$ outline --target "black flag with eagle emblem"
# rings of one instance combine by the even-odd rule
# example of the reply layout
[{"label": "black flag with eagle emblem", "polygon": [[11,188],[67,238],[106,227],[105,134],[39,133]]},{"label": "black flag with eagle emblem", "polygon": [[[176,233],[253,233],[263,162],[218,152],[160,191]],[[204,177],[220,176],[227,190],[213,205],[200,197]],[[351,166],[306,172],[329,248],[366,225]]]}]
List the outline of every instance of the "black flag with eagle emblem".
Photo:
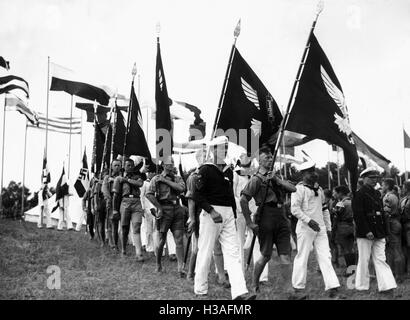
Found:
[{"label": "black flag with eagle emblem", "polygon": [[[232,140],[229,134],[224,134],[223,131],[227,133],[229,129],[235,130],[237,137],[237,141],[230,141],[245,148],[250,155],[266,142],[273,145],[277,142],[270,139],[278,130],[283,117],[275,101],[260,79],[244,59],[235,47],[231,70],[229,77],[217,127],[216,136],[221,135],[227,135],[228,139]],[[246,131],[246,140],[240,133]],[[259,146],[253,142],[259,142]],[[243,131],[241,129],[247,129]]]},{"label": "black flag with eagle emblem", "polygon": [[[168,96],[167,88],[161,55],[160,48],[159,38],[158,37],[157,44],[156,76],[155,82],[156,82],[155,92],[156,112],[156,129],[157,131],[156,136],[157,154],[156,159],[165,158],[171,155],[173,147],[172,132],[172,124],[170,110],[170,105],[172,102]],[[164,140],[160,137],[158,129],[167,130],[170,135],[170,146],[165,145],[162,147],[160,147],[160,143]]]},{"label": "black flag with eagle emblem", "polygon": [[313,33],[310,39],[310,48],[300,80],[298,90],[293,107],[290,113],[286,128],[287,130],[299,133],[315,139],[321,139],[338,146],[342,148],[344,152],[345,164],[351,175],[351,187],[353,192],[355,192],[358,178],[358,156],[349,122],[346,103],[342,88],[329,61]]}]

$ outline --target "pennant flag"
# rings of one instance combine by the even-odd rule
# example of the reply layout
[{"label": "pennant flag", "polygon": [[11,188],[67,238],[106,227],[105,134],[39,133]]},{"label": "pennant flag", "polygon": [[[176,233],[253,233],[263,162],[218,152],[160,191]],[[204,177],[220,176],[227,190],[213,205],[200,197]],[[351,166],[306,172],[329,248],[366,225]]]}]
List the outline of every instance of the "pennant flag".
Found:
[{"label": "pennant flag", "polygon": [[97,101],[101,105],[107,106],[111,97],[114,97],[115,94],[113,90],[106,86],[95,86],[83,81],[79,81],[73,71],[69,69],[54,63],[50,63],[51,71],[51,80],[50,91],[63,91],[69,94],[93,101]]},{"label": "pennant flag", "polygon": [[64,165],[63,168],[62,173],[58,181],[56,188],[56,195],[55,202],[56,200],[56,205],[52,210],[53,213],[60,205],[60,201],[58,200],[63,200],[65,195],[66,196],[69,195],[69,188],[67,179],[65,174]]},{"label": "pennant flag", "polygon": [[[75,117],[71,118],[69,117],[48,117],[48,130],[51,131],[66,134],[81,134],[82,129],[81,124],[81,117]],[[47,126],[47,120],[46,115],[42,113],[37,113],[38,124],[36,125],[28,124],[28,126],[39,129],[46,130]],[[71,132],[70,129],[70,123],[71,125]]]},{"label": "pennant flag", "polygon": [[51,179],[51,176],[48,167],[46,155],[46,151],[44,150],[43,162],[42,173],[41,180],[43,184],[47,184],[50,183]]},{"label": "pennant flag", "polygon": [[89,186],[89,180],[90,182],[86,152],[84,149],[84,153],[82,161],[82,167],[80,171],[79,175],[74,185],[75,190],[76,190],[79,197],[82,198],[84,195]]},{"label": "pennant flag", "polygon": [[25,97],[29,99],[29,86],[27,81],[20,77],[12,75],[10,75],[6,76],[0,77],[0,94],[7,93],[11,93],[20,91],[24,92]]},{"label": "pennant flag", "polygon": [[[170,100],[168,96],[167,87],[163,67],[160,49],[159,38],[157,43],[156,78],[155,98],[156,106],[156,136],[157,154],[156,158],[170,156],[172,152],[173,145],[172,132],[172,126],[170,110]],[[167,130],[169,132],[171,140],[171,146],[165,146],[165,148],[168,152],[164,155],[164,148],[158,151],[158,145],[163,141],[163,137],[160,137],[158,130],[159,129]]]},{"label": "pennant flag", "polygon": [[130,104],[129,108],[130,116],[128,132],[127,131],[126,140],[124,154],[128,156],[135,155],[142,156],[150,159],[151,157],[143,130],[142,117],[139,104],[137,99],[133,85],[132,85],[131,89]]},{"label": "pennant flag", "polygon": [[351,130],[348,118],[347,108],[341,86],[337,78],[329,61],[313,33],[310,39],[310,46],[309,51],[300,80],[298,90],[293,107],[286,128],[287,130],[299,133],[304,134],[314,139],[321,139],[338,146],[343,149],[346,168],[351,172],[351,188],[354,193],[357,185],[358,173],[357,167],[358,161],[358,157]]},{"label": "pennant flag", "polygon": [[404,140],[404,148],[410,148],[410,138],[404,129],[403,128]]},{"label": "pennant flag", "polygon": [[375,162],[375,164],[379,166],[388,172],[389,171],[389,167],[388,167],[391,161],[386,158],[374,149],[368,145],[359,137],[353,131],[352,133],[353,139],[354,139],[357,150],[359,157],[364,158],[362,159],[367,160],[366,163],[371,161]]},{"label": "pennant flag", "polygon": [[1,55],[0,58],[0,67],[2,67],[6,69],[7,70],[11,69],[10,68],[10,66],[9,61],[6,61]]},{"label": "pennant flag", "polygon": [[35,111],[30,109],[26,103],[21,99],[15,96],[11,97],[12,96],[6,96],[5,101],[6,112],[7,111],[17,111],[25,116],[30,123],[36,126],[39,124],[38,116],[36,112]]},{"label": "pennant flag", "polygon": [[[278,130],[283,117],[282,116],[277,104],[262,82],[236,49],[234,52],[231,69],[226,89],[224,102],[221,108],[219,120],[217,124],[217,130],[216,136],[223,135],[230,136],[217,131],[225,131],[232,129],[236,132],[239,141],[231,141],[244,147],[249,154],[253,152],[265,143],[274,144],[270,139]],[[246,129],[247,134],[246,139],[241,138],[240,129]],[[251,141],[259,141],[259,146],[253,142]]]}]

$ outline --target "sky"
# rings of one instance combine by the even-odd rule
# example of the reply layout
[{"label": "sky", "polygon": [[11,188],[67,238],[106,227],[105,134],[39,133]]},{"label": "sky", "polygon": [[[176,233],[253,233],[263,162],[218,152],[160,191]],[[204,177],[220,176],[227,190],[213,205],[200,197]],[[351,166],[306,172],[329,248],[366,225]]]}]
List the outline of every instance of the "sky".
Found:
[{"label": "sky", "polygon": [[[36,1],[2,0],[0,4],[0,55],[10,61],[11,73],[25,78],[30,84],[30,108],[45,113],[47,94],[47,59],[73,70],[82,78],[89,79],[91,83],[107,85],[126,95],[130,92],[132,65],[136,63],[140,80],[140,105],[154,107],[156,43],[156,23],[161,23],[161,51],[169,96],[173,99],[187,102],[199,107],[209,129],[214,121],[237,21],[241,18],[241,32],[237,42],[238,49],[269,90],[279,106],[286,106],[315,13],[317,0],[244,0],[236,1],[196,0],[150,1],[128,0],[40,0]],[[351,127],[364,141],[388,158],[400,169],[404,170],[403,127],[410,133],[410,95],[408,75],[410,68],[410,2],[405,0],[327,0],[317,23],[315,33],[329,59],[342,86],[347,102]],[[23,173],[25,118],[17,112],[7,112],[5,133],[4,185],[10,180],[21,181]],[[33,192],[39,189],[45,132],[28,128],[27,136],[27,152],[25,183]],[[82,150],[86,145],[89,162],[91,158],[93,127],[75,107],[72,114],[83,117],[83,136],[72,136],[70,171],[70,181],[74,182],[81,164]],[[48,159],[53,185],[57,183],[64,160],[67,171],[69,135],[49,133]],[[64,93],[50,92],[49,112],[51,116],[70,116],[70,96]],[[321,141],[314,141],[302,147],[320,166],[329,160],[328,145]],[[148,139],[151,146],[154,142],[154,122],[148,114]],[[144,125],[146,129],[146,110],[142,109]],[[181,134],[186,130],[182,126],[177,126]],[[407,166],[410,170],[409,154]],[[4,103],[2,94],[0,104]]]}]

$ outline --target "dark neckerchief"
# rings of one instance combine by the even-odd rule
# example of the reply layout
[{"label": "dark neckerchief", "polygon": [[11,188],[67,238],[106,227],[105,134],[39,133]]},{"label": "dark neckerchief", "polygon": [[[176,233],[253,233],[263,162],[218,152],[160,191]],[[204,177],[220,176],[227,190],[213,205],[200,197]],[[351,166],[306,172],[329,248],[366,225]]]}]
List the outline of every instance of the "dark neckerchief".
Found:
[{"label": "dark neckerchief", "polygon": [[308,183],[303,182],[303,185],[311,190],[313,190],[315,194],[316,198],[319,194],[318,195],[319,186],[316,188],[313,186],[306,184]]}]

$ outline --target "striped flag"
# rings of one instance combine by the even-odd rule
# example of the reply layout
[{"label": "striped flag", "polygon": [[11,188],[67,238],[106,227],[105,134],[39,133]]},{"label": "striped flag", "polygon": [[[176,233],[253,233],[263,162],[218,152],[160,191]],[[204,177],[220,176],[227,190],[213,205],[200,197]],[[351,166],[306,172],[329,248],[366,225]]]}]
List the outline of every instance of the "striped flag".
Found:
[{"label": "striped flag", "polygon": [[29,86],[27,81],[20,77],[12,75],[8,75],[6,76],[0,77],[0,94],[7,93],[11,92],[13,89],[13,93],[15,91],[20,91],[20,90],[24,92],[26,98],[29,98]]},{"label": "striped flag", "polygon": [[[75,117],[71,118],[69,117],[48,117],[48,130],[50,131],[67,134],[70,134],[70,123],[71,125],[71,134],[81,134],[81,117]],[[47,126],[47,119],[45,115],[41,113],[38,113],[38,126],[36,126],[29,124],[29,127],[37,128],[40,129],[45,130]]]},{"label": "striped flag", "polygon": [[87,160],[86,152],[84,149],[84,153],[82,161],[82,167],[80,171],[79,175],[74,185],[75,190],[81,199],[84,195],[89,186],[89,180],[90,180],[89,176],[89,172]]},{"label": "striped flag", "polygon": [[30,123],[36,126],[37,126],[39,122],[37,113],[33,110],[31,110],[25,102],[21,99],[15,96],[6,96],[5,103],[6,111],[17,111],[26,116],[26,117]]}]

